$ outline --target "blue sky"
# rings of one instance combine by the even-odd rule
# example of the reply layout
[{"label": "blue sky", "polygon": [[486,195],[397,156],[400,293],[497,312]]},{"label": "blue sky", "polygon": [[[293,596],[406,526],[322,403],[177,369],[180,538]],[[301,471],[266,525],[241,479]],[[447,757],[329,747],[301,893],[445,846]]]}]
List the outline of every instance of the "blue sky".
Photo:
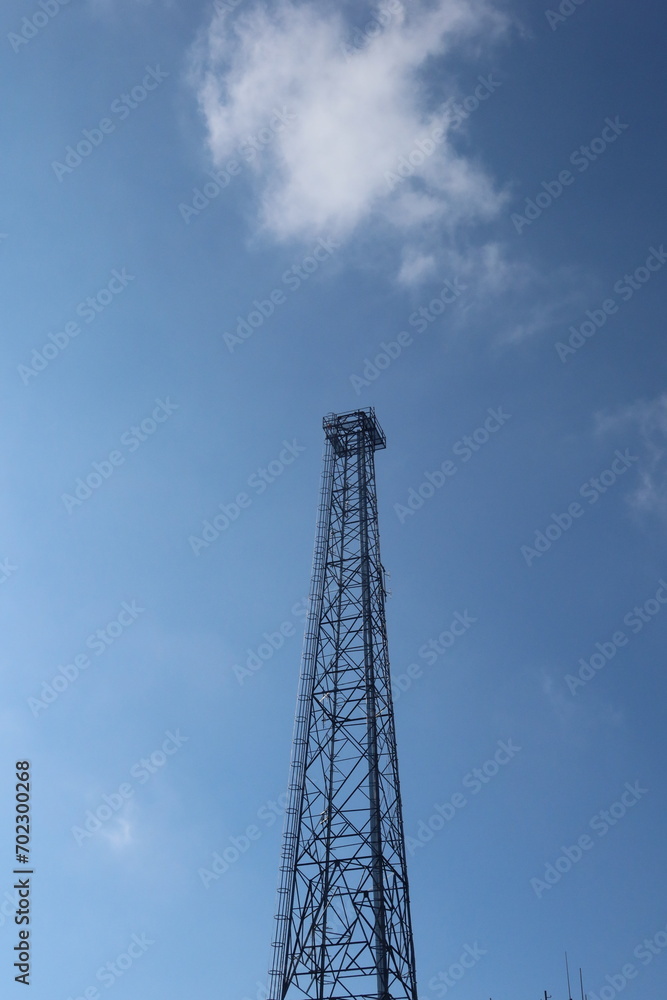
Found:
[{"label": "blue sky", "polygon": [[[667,623],[667,398],[664,355],[665,222],[664,13],[655,2],[555,4],[511,2],[350,3],[219,3],[11,0],[2,10],[3,141],[0,270],[4,314],[0,604],[3,630],[1,950],[5,995],[22,994],[13,977],[14,761],[29,759],[33,774],[32,996],[37,1000],[205,996],[261,1000],[270,956],[282,817],[318,494],[324,413],[372,405],[388,438],[377,458],[383,561],[392,575],[388,617],[420,1000],[537,1000],[544,991],[567,1000],[562,952],[584,968],[588,998],[659,996],[666,982],[664,640]],[[201,876],[223,852],[234,861],[216,879]],[[457,614],[469,624],[453,644],[446,635]],[[91,833],[84,824],[99,809],[106,819]],[[458,982],[459,957],[477,955]]]}]

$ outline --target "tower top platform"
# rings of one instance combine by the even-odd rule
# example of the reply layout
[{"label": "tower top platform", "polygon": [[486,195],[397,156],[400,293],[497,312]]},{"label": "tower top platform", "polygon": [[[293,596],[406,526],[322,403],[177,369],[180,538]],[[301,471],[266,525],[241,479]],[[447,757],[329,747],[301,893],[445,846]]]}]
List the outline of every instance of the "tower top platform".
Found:
[{"label": "tower top platform", "polygon": [[331,412],[323,418],[323,426],[327,437],[331,442],[336,455],[353,454],[358,453],[362,440],[375,451],[386,448],[386,437],[375,415],[374,407],[370,407],[337,414]]}]

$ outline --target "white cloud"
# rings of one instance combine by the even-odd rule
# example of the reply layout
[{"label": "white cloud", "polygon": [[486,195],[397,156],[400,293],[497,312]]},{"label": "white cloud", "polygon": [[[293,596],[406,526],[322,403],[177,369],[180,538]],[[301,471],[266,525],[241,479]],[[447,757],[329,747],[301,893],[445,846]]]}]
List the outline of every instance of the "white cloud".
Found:
[{"label": "white cloud", "polygon": [[111,825],[103,827],[101,832],[113,849],[118,850],[122,849],[130,845],[134,840],[130,823],[125,819],[121,817],[116,817]]},{"label": "white cloud", "polygon": [[[339,237],[349,235],[362,223],[373,220],[388,224],[395,235],[409,240],[436,223],[440,233],[451,234],[463,223],[493,218],[505,201],[483,168],[454,149],[450,116],[442,104],[459,93],[442,93],[433,101],[424,80],[435,59],[442,59],[474,42],[476,46],[498,35],[507,26],[504,17],[486,0],[439,0],[411,5],[409,12],[395,0],[383,4],[394,16],[384,18],[380,29],[356,42],[340,11],[317,4],[279,0],[276,6],[240,10],[231,21],[224,13],[215,16],[195,55],[193,72],[213,158],[219,167],[236,153],[246,137],[267,126],[276,108],[294,116],[249,164],[258,188],[258,222],[275,240],[308,239],[324,233]],[[416,249],[411,264],[403,260],[402,281],[427,270]],[[436,126],[443,130],[442,141],[431,141]],[[401,162],[406,178],[397,174]]]}]

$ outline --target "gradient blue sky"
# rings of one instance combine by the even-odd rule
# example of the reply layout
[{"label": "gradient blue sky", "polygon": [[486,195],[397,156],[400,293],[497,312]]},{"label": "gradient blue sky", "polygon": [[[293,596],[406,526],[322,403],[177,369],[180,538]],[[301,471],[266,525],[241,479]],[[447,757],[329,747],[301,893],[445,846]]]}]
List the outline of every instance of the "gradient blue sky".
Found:
[{"label": "gradient blue sky", "polygon": [[[3,995],[22,995],[12,975],[13,762],[29,757],[34,771],[33,999],[113,995],[113,1000],[261,999],[270,957],[281,826],[272,807],[286,786],[303,625],[301,601],[308,592],[325,412],[374,405],[388,442],[377,458],[383,559],[392,577],[387,613],[393,673],[421,672],[395,702],[406,832],[412,839],[456,792],[466,793],[466,805],[427,843],[408,852],[420,1000],[443,996],[441,978],[469,944],[486,952],[449,993],[457,1000],[566,1000],[562,952],[584,967],[588,993],[595,996],[629,962],[638,971],[621,992],[627,1000],[661,996],[667,981],[667,953],[650,955],[640,945],[666,929],[664,655],[667,611],[655,601],[638,628],[632,609],[654,599],[667,573],[667,398],[664,351],[665,225],[664,10],[657,2],[587,1],[550,26],[543,3],[386,3],[384,16],[362,3],[232,4],[72,0],[35,31],[21,21],[41,10],[36,0],[10,0],[2,9],[3,148],[0,259],[3,311],[1,604],[3,644],[0,972]],[[259,834],[229,870],[205,887],[199,873],[253,824]],[[587,833],[593,846],[551,889],[535,891],[547,866]],[[463,781],[507,740],[521,748],[476,795]],[[627,640],[585,686],[567,679],[620,629]],[[595,818],[637,781],[647,791],[603,837]],[[421,648],[467,612],[476,622],[431,664]],[[448,459],[457,471],[409,516],[399,507]],[[87,652],[90,662],[48,707],[34,705],[62,668]],[[91,837],[72,833],[123,784],[129,797]],[[580,514],[540,556],[521,553],[574,502]],[[127,951],[134,934],[152,942],[120,978],[96,979],[98,970]],[[241,492],[249,502],[210,545],[191,542]],[[198,215],[182,209],[232,159],[240,166]],[[491,407],[510,416],[466,461],[463,439],[482,427]],[[251,677],[237,669],[282,625],[286,641]],[[229,335],[274,293],[273,312],[231,351]],[[402,353],[373,379],[364,365],[401,334]],[[108,475],[80,504],[67,499],[96,462]],[[602,493],[591,481],[611,467],[617,449],[629,458]],[[125,625],[102,652],[94,634],[120,616]],[[107,119],[79,164],[66,152]],[[572,331],[594,318],[575,352],[559,356]],[[464,119],[455,108],[479,87],[486,98]],[[188,737],[173,754],[161,755],[167,731]],[[271,482],[252,477],[284,453]],[[157,752],[152,775],[139,763]],[[431,136],[432,153],[413,154]]]}]

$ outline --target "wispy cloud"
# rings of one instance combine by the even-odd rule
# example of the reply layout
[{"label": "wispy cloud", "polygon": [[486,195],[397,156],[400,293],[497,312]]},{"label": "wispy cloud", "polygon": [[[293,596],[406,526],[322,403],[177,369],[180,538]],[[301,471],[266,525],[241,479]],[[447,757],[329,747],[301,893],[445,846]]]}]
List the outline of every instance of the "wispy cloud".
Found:
[{"label": "wispy cloud", "polygon": [[402,263],[399,271],[398,278],[399,283],[406,286],[416,285],[433,276],[436,270],[437,263],[434,254],[426,254],[414,247],[409,247],[404,251]]},{"label": "wispy cloud", "polygon": [[130,822],[126,819],[121,817],[116,817],[108,827],[103,827],[101,832],[103,836],[109,843],[114,850],[120,850],[132,844],[134,839]]},{"label": "wispy cloud", "polygon": [[601,434],[631,429],[639,432],[640,464],[638,470],[640,484],[630,496],[630,503],[637,513],[654,514],[667,519],[667,391],[650,400],[641,399],[612,413],[597,413],[596,418],[596,430]]},{"label": "wispy cloud", "polygon": [[543,667],[541,671],[541,686],[542,692],[559,724],[567,732],[574,741],[579,740],[583,742],[589,738],[589,734],[602,726],[621,728],[625,726],[625,717],[623,711],[604,699],[593,698],[586,701],[574,699],[568,691],[563,677],[555,677],[551,671]]}]

